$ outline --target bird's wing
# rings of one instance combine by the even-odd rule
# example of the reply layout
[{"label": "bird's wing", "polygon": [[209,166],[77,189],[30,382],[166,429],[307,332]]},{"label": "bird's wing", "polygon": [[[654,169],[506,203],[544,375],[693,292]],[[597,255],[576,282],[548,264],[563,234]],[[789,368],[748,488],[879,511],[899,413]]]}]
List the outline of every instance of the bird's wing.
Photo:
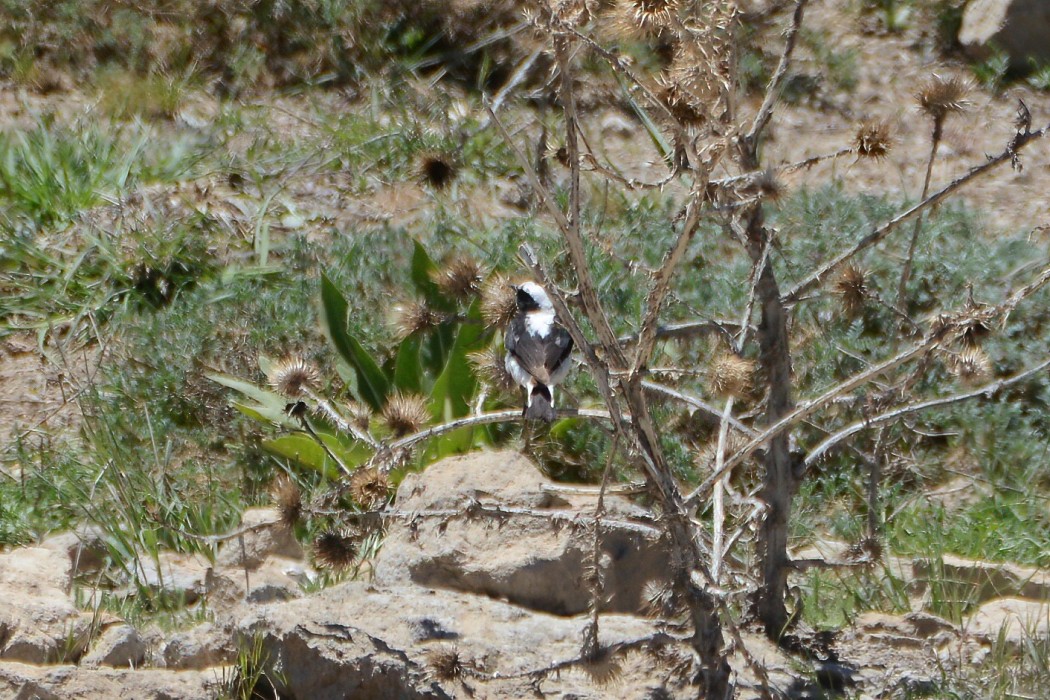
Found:
[{"label": "bird's wing", "polygon": [[518,316],[511,323],[506,336],[505,345],[507,350],[524,370],[539,382],[546,384],[550,382],[552,373],[563,363],[572,351],[573,342],[567,331],[559,325],[554,325],[546,338],[539,338],[529,333],[525,320]]},{"label": "bird's wing", "polygon": [[551,331],[546,340],[544,365],[548,373],[552,373],[568,359],[573,349],[573,340],[565,328],[556,323],[552,327]]}]

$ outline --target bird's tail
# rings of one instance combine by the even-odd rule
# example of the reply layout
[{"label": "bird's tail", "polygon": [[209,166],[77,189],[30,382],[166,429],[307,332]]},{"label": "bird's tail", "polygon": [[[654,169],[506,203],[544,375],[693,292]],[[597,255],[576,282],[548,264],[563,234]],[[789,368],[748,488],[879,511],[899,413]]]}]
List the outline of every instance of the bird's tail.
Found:
[{"label": "bird's tail", "polygon": [[540,383],[536,383],[533,387],[529,396],[525,413],[525,418],[532,420],[541,420],[547,422],[551,422],[555,419],[557,415],[553,405],[553,397],[549,387]]}]

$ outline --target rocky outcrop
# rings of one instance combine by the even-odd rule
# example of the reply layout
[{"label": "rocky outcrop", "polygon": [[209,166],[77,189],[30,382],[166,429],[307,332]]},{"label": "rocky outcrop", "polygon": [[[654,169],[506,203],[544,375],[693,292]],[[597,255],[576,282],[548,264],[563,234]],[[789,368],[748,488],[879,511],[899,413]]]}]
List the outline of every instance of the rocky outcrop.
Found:
[{"label": "rocky outcrop", "polygon": [[91,616],[80,611],[67,593],[70,565],[70,560],[65,553],[51,549],[31,547],[0,554],[0,600],[4,601],[0,609],[0,659],[33,663],[54,663],[60,661],[75,661],[82,655],[88,643],[92,622]]},{"label": "rocky outcrop", "polygon": [[[607,496],[600,546],[605,611],[598,624],[599,655],[583,659],[583,640],[589,624],[587,576],[593,553],[595,493],[551,484],[528,460],[512,452],[485,452],[443,460],[403,480],[372,582],[348,581],[305,596],[301,584],[316,575],[303,560],[302,549],[271,509],[249,511],[231,537],[222,538],[215,559],[162,552],[156,558],[144,557],[131,593],[146,585],[206,605],[209,620],[191,629],[163,633],[139,629],[110,615],[80,612],[67,589],[84,538],[54,537],[47,546],[0,553],[0,612],[0,698],[210,698],[250,690],[237,682],[258,677],[265,697],[308,698],[499,698],[540,697],[583,700],[695,697],[693,652],[672,622],[665,625],[638,614],[646,582],[661,579],[669,567],[666,550],[646,511],[623,498]],[[1050,579],[1045,571],[948,557],[894,563],[891,569],[926,608],[955,595],[975,612],[960,627],[923,610],[903,615],[863,613],[837,635],[832,653],[812,663],[809,682],[798,674],[802,661],[745,627],[727,648],[739,700],[762,698],[766,684],[787,697],[823,697],[820,683],[856,689],[868,698],[890,690],[918,695],[934,688],[946,663],[977,664],[1000,637],[1012,645],[1048,635]],[[813,556],[835,558],[839,543],[815,548]]]},{"label": "rocky outcrop", "polygon": [[1012,597],[995,599],[982,605],[970,619],[967,629],[970,634],[982,636],[992,642],[1001,641],[1016,650],[1022,649],[1029,641],[1036,640],[1043,644],[1050,639],[1050,601],[1046,600],[1042,601]]},{"label": "rocky outcrop", "polygon": [[961,45],[974,59],[983,60],[998,50],[1006,52],[1013,68],[1023,70],[1028,68],[1031,60],[1043,63],[1050,62],[1050,4],[1043,0],[970,0],[965,9],[958,37]]},{"label": "rocky outcrop", "polygon": [[[406,476],[393,507],[399,512],[435,515],[392,521],[374,566],[376,583],[391,585],[410,582],[423,586],[455,590],[501,598],[530,609],[562,615],[574,615],[587,610],[591,597],[584,580],[593,555],[593,532],[590,520],[597,500],[592,496],[566,496],[550,492],[551,484],[533,464],[518,453],[506,451],[451,458],[429,466],[423,473]],[[606,596],[604,612],[638,613],[643,607],[643,586],[650,580],[662,580],[669,568],[668,556],[658,529],[649,525],[645,511],[619,496],[605,497],[607,514],[601,528],[600,546]],[[508,515],[501,516],[493,510],[502,508]]]},{"label": "rocky outcrop", "polygon": [[87,667],[103,666],[133,668],[143,665],[147,650],[146,643],[135,628],[127,624],[120,623],[108,626],[93,642],[90,650],[81,660],[81,665]]},{"label": "rocky outcrop", "polygon": [[214,671],[176,671],[144,669],[105,669],[87,670],[69,665],[41,666],[18,663],[0,662],[0,697],[30,700],[171,700],[214,700],[221,688],[221,680]]},{"label": "rocky outcrop", "polygon": [[[578,657],[586,618],[567,618],[534,612],[487,597],[407,585],[380,588],[361,582],[349,582],[304,599],[280,605],[252,607],[237,624],[238,633],[247,638],[262,636],[266,656],[276,668],[275,678],[285,678],[285,689],[295,697],[322,700],[362,697],[382,699],[467,697],[464,683],[478,698],[530,697],[532,688],[539,688],[544,697],[606,698],[593,682],[580,679],[583,673],[568,666],[558,675],[551,664]],[[620,664],[617,697],[642,698],[653,692],[664,692],[663,697],[685,697],[668,669],[653,672],[651,659],[629,676],[629,663]],[[652,622],[639,617],[611,615],[601,617],[601,639],[607,644],[649,639],[654,633]],[[440,679],[435,656],[455,651],[464,670],[461,679]],[[639,645],[640,650],[656,651],[660,644]]]},{"label": "rocky outcrop", "polygon": [[944,555],[936,560],[924,559],[914,559],[912,575],[916,586],[925,590],[931,582],[936,584],[938,597],[963,609],[991,599],[1011,596],[1038,600],[1050,601],[1050,573],[1038,569],[1006,563],[976,560],[950,555]]}]

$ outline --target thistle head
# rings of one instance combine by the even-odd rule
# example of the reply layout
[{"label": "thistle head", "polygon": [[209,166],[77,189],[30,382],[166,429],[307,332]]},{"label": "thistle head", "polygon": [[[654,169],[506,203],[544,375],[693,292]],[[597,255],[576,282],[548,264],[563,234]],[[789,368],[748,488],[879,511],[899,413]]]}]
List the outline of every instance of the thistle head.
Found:
[{"label": "thistle head", "polygon": [[302,516],[303,507],[301,490],[294,480],[288,474],[283,474],[275,480],[271,490],[272,496],[279,513],[281,522],[290,527],[298,523]]},{"label": "thistle head", "polygon": [[482,288],[481,315],[487,327],[494,328],[505,328],[511,321],[517,313],[516,291],[505,277],[499,274],[491,276]]},{"label": "thistle head", "polygon": [[434,151],[429,151],[420,157],[418,169],[420,179],[424,184],[437,191],[442,191],[450,185],[458,174],[458,166],[455,159],[446,154]]},{"label": "thistle head", "polygon": [[314,542],[314,559],[320,567],[336,570],[342,570],[353,564],[357,556],[358,551],[357,542],[358,533],[351,529],[345,529],[338,531],[327,531],[320,534]]},{"label": "thistle head", "polygon": [[733,353],[723,353],[713,361],[709,369],[709,378],[712,391],[718,396],[743,396],[751,387],[752,381],[755,370],[755,363]]},{"label": "thistle head", "polygon": [[970,90],[970,85],[966,80],[956,77],[944,78],[935,74],[932,79],[921,88],[916,97],[922,110],[937,122],[943,121],[947,115],[964,111],[970,104],[967,96]]},{"label": "thistle head", "polygon": [[384,423],[394,436],[398,438],[418,432],[430,419],[430,412],[427,398],[421,395],[397,392],[389,398],[382,412],[382,418]]},{"label": "thistle head", "polygon": [[390,490],[390,484],[386,474],[373,467],[357,469],[351,478],[350,485],[350,492],[353,499],[360,507],[366,510],[373,510],[385,504]]},{"label": "thistle head", "polygon": [[890,126],[888,122],[881,120],[873,120],[862,123],[856,132],[853,145],[853,150],[859,157],[870,158],[878,160],[886,156],[893,144]]},{"label": "thistle head", "polygon": [[834,284],[834,291],[839,297],[844,311],[848,317],[853,318],[862,313],[867,303],[870,292],[867,283],[867,274],[864,269],[854,264],[849,264],[842,272]]},{"label": "thistle head", "polygon": [[319,377],[316,368],[301,357],[291,356],[278,361],[272,366],[268,375],[268,383],[282,395],[289,398],[298,398],[304,391],[317,383]]},{"label": "thistle head", "polygon": [[483,275],[483,270],[476,260],[464,255],[458,255],[452,257],[440,268],[433,271],[432,278],[443,294],[457,300],[465,300],[475,296],[480,292]]}]

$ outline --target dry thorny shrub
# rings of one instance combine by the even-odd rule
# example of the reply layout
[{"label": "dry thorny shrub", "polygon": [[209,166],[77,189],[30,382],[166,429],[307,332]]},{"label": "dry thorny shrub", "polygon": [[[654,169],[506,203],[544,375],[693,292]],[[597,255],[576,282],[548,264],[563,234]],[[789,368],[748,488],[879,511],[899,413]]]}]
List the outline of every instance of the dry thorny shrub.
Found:
[{"label": "dry thorny shrub", "polygon": [[[780,288],[777,233],[765,221],[766,205],[782,193],[777,173],[851,155],[878,165],[893,143],[885,123],[860,122],[849,144],[801,163],[774,167],[762,161],[759,145],[789,71],[807,0],[796,0],[787,16],[781,56],[760,106],[753,113],[740,110],[735,79],[742,34],[732,2],[701,3],[678,0],[530,2],[525,18],[546,45],[554,71],[548,83],[564,121],[557,154],[569,171],[562,199],[522,152],[518,157],[534,188],[538,211],[559,229],[566,254],[564,264],[549,265],[525,245],[518,251],[529,272],[547,287],[604,404],[621,460],[642,475],[672,553],[673,570],[646,589],[650,611],[675,642],[691,645],[697,667],[690,676],[709,698],[732,692],[723,633],[739,640],[738,627],[753,620],[781,642],[799,621],[787,610],[789,577],[794,570],[787,550],[793,500],[808,472],[830,454],[847,454],[870,467],[868,511],[876,512],[880,467],[901,461],[902,448],[883,439],[906,415],[991,394],[1029,378],[1049,364],[1045,360],[987,385],[995,369],[980,341],[1050,280],[1047,269],[992,304],[946,302],[931,325],[913,316],[906,283],[895,301],[884,297],[864,253],[991,168],[1017,163],[1021,149],[1044,134],[1023,125],[1006,149],[934,192],[912,207],[808,270],[793,270],[794,287]],[[582,224],[590,185],[658,189],[677,179],[683,193],[668,246],[658,269],[627,268],[649,287],[640,318],[629,320],[638,331],[625,341],[614,333],[586,254],[589,233]],[[595,154],[579,113],[577,73],[585,57],[601,62],[672,146],[663,182],[631,182]],[[814,392],[800,383],[791,349],[823,331],[798,321],[799,309],[834,298],[847,318],[863,324],[876,310],[887,316],[881,346],[857,369],[838,374],[835,384],[796,403],[795,396]],[[702,319],[673,331],[660,320],[699,252],[692,244],[703,225],[717,231],[750,262],[750,274],[736,282],[749,293],[729,320]],[[362,510],[385,517],[404,516],[384,507],[389,489],[382,477],[432,431],[425,397],[396,392],[382,408],[381,419],[394,443],[368,435],[368,422],[346,426],[375,450],[375,457],[355,473],[348,488]],[[448,298],[480,297],[479,312],[485,327],[502,328],[514,313],[513,297],[499,273],[489,276],[474,261],[451,259],[430,277]],[[965,108],[965,85],[937,78],[919,92],[920,105],[934,122],[932,158],[943,120]],[[691,432],[701,484],[688,493],[677,479],[659,438],[676,425]],[[583,653],[563,663],[591,671],[597,680],[615,677],[617,655],[631,650],[598,646],[596,601]],[[410,338],[449,320],[424,302],[411,301],[397,308],[397,337]],[[315,550],[319,561],[338,568],[356,557],[355,532],[331,529],[319,537]],[[868,565],[883,554],[877,518],[869,518],[869,530],[838,565]],[[506,384],[498,350],[470,354],[477,375],[495,388]],[[682,403],[706,422],[699,431],[695,419],[659,424],[652,413],[657,401]],[[292,398],[316,380],[294,363],[273,383]],[[616,45],[647,41],[660,60],[650,68],[625,59]],[[455,167],[431,155],[419,174],[438,190],[445,186]],[[463,678],[465,668],[454,650],[433,659],[435,676],[450,681]],[[704,333],[717,339],[710,353],[664,352],[663,338],[677,338],[683,348]],[[928,380],[940,367],[972,388],[954,395]],[[597,602],[602,593],[601,550],[596,544],[588,583]],[[456,425],[519,420],[512,411],[462,417]],[[277,489],[286,519],[298,518],[297,496],[284,486]],[[509,516],[477,507],[449,517]],[[592,535],[597,544],[603,507],[599,499]],[[668,357],[678,364],[655,371],[655,360]],[[734,471],[746,462],[748,478],[733,480]],[[514,144],[494,110],[492,123]],[[808,454],[794,446],[800,436],[810,444]],[[577,291],[569,297],[557,282]]]}]

